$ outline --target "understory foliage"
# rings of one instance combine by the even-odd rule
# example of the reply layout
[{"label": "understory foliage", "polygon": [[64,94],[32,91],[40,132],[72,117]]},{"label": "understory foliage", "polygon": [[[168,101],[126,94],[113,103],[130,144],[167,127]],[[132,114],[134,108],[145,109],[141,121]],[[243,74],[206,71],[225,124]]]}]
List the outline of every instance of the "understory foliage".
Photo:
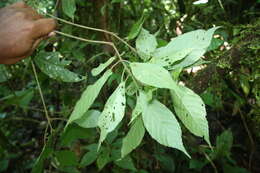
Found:
[{"label": "understory foliage", "polygon": [[[207,116],[206,105],[214,109],[224,108],[219,98],[215,101],[217,94],[213,96],[214,87],[209,87],[200,95],[193,91],[188,85],[186,76],[189,69],[205,66],[210,63],[204,57],[219,56],[228,47],[222,44],[227,40],[228,33],[220,25],[226,25],[217,20],[223,12],[224,5],[212,1],[205,9],[203,5],[192,4],[181,1],[167,1],[163,2],[114,0],[110,1],[102,0],[95,1],[65,0],[56,1],[48,0],[40,1],[30,0],[26,2],[47,17],[55,18],[59,24],[55,32],[56,36],[43,42],[32,56],[15,65],[9,66],[0,65],[0,82],[4,84],[0,86],[0,117],[1,121],[0,142],[0,172],[66,172],[70,173],[85,172],[136,172],[140,173],[157,172],[200,172],[204,170],[215,171],[248,173],[246,169],[239,167],[231,155],[234,140],[231,130],[224,130],[215,138],[211,137]],[[191,13],[186,20],[183,13],[182,5],[194,12],[197,7],[202,13],[208,14],[210,9],[217,4],[220,12],[215,14],[214,23],[201,25],[200,15],[193,18]],[[251,89],[248,82],[249,75],[240,75],[239,79],[244,94],[248,96]],[[257,105],[251,110],[258,111],[255,107],[259,106],[259,85],[254,84],[252,90],[253,98]],[[243,105],[243,99],[233,94],[238,100],[233,111],[242,111],[238,109]],[[253,46],[251,54],[257,54],[260,45],[249,44]],[[228,68],[219,60],[217,66],[223,69]],[[254,71],[252,75],[259,75],[259,71]],[[258,80],[260,76],[254,76],[254,81]],[[0,5],[8,5],[9,1]],[[178,24],[177,19],[183,24]],[[200,84],[191,83],[196,86]]]}]

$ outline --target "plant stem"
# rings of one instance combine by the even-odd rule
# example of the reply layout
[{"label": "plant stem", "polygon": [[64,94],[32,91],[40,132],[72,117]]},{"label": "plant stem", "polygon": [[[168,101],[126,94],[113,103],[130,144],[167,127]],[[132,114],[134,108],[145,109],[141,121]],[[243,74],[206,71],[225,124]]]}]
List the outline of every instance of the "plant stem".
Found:
[{"label": "plant stem", "polygon": [[69,34],[58,31],[54,31],[55,33],[71,38],[86,42],[88,42],[98,44],[105,44],[111,46],[112,46],[115,51],[116,55],[119,59],[119,60],[123,65],[126,70],[129,74],[130,75],[132,76],[134,82],[138,89],[139,87],[139,86],[136,80],[135,79],[135,78],[131,72],[131,71],[126,64],[120,54],[118,50],[114,44],[115,43],[103,41],[91,40],[79,37]]},{"label": "plant stem", "polygon": [[54,32],[61,35],[71,38],[86,42],[88,42],[96,44],[103,44],[111,46],[114,46],[112,44],[114,43],[104,41],[100,41],[87,39],[79,37],[65,33],[58,31],[55,30]]},{"label": "plant stem", "polygon": [[48,124],[49,127],[50,125],[51,130],[51,134],[53,129],[53,127],[52,129],[51,120],[49,116],[45,102],[41,88],[38,78],[35,66],[33,62],[31,60],[31,63],[34,74],[38,88],[42,103],[44,108],[45,114]]},{"label": "plant stem", "polygon": [[100,32],[106,33],[113,36],[114,37],[118,40],[122,42],[123,43],[134,52],[137,53],[136,49],[134,48],[130,45],[124,40],[121,38],[115,33],[101,29],[90,27],[78,24],[62,19],[52,15],[44,12],[46,15],[51,17],[57,20],[67,24],[75,26],[81,28],[95,31]]}]

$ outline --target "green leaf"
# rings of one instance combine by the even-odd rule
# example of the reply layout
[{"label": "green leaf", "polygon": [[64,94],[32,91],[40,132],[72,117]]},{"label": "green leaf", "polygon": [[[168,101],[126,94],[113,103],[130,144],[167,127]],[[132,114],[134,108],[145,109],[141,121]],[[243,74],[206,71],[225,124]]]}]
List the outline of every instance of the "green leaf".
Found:
[{"label": "green leaf", "polygon": [[141,117],[138,117],[127,134],[125,138],[124,136],[123,143],[121,151],[121,155],[122,159],[124,157],[137,147],[141,142],[144,136],[145,132],[145,130],[142,119]]},{"label": "green leaf", "polygon": [[210,143],[209,138],[209,134],[208,123],[206,117],[206,111],[205,106],[201,98],[191,90],[183,86],[177,85],[171,92],[171,93],[173,100],[173,104],[175,111],[177,115],[183,123],[189,130],[191,132],[195,135],[202,137],[206,140],[209,145]]},{"label": "green leaf", "polygon": [[134,95],[138,90],[138,89],[135,83],[132,81],[126,88],[126,94],[130,96]]},{"label": "green leaf", "polygon": [[183,152],[189,157],[190,157],[188,153],[186,151],[183,145],[182,138],[182,134],[181,129],[178,122],[173,114],[167,107],[156,100],[153,100],[152,102],[148,104],[146,108],[142,114],[144,124],[146,129],[153,139],[154,139],[159,143],[165,146],[175,148]]},{"label": "green leaf", "polygon": [[105,62],[106,63],[102,63],[96,68],[92,69],[91,73],[92,73],[93,76],[97,76],[98,75],[107,67],[117,58],[114,57],[112,57]]},{"label": "green leaf", "polygon": [[150,62],[153,63],[159,64],[163,66],[170,66],[177,61],[183,59],[183,58],[188,59],[180,66],[178,67],[182,67],[190,65],[197,61],[207,50],[208,46],[209,48],[214,32],[220,27],[215,27],[208,30],[209,31],[202,30],[198,30],[186,33],[179,36],[175,38],[170,42],[166,46],[159,48],[154,52],[153,57]]},{"label": "green leaf", "polygon": [[84,114],[90,107],[98,95],[101,89],[109,77],[112,73],[112,72],[110,69],[103,74],[103,76],[92,85],[88,86],[81,96],[81,97],[77,102],[71,115],[67,123],[67,125],[75,120],[80,119]]},{"label": "green leaf", "polygon": [[145,20],[145,13],[143,13],[142,17],[133,25],[127,37],[128,40],[131,40],[138,36],[138,35],[142,28],[142,26]]},{"label": "green leaf", "polygon": [[62,134],[61,137],[61,141],[60,145],[63,147],[70,146],[75,140],[80,139],[84,139],[88,138],[89,139],[92,135],[91,131],[90,130],[92,129],[86,129],[81,127],[74,123],[70,124]]},{"label": "green leaf", "polygon": [[124,1],[125,0],[112,0],[111,4],[112,3],[120,3]]},{"label": "green leaf", "polygon": [[80,165],[81,169],[83,167],[85,167],[91,164],[97,159],[98,155],[97,148],[98,148],[98,144],[92,144],[88,146],[88,149],[90,149],[90,151],[84,154],[83,158],[81,160]]},{"label": "green leaf", "polygon": [[9,165],[9,160],[5,159],[1,160],[0,161],[1,168],[0,166],[0,172],[4,172],[8,170],[7,169]]},{"label": "green leaf", "polygon": [[217,135],[216,144],[216,148],[214,148],[214,150],[210,155],[212,160],[224,158],[222,157],[230,157],[232,145],[233,145],[233,136],[231,131],[229,130],[225,130],[227,131],[222,132],[222,134],[218,136]]},{"label": "green leaf", "polygon": [[52,147],[53,138],[54,137],[50,136],[45,146],[44,146],[40,155],[37,159],[32,169],[31,173],[42,173],[43,171],[44,166],[44,162],[53,152],[54,151]]},{"label": "green leaf", "polygon": [[74,152],[67,150],[63,150],[61,151],[56,151],[55,154],[57,159],[59,163],[62,167],[65,166],[77,166],[78,159]]},{"label": "green leaf", "polygon": [[9,95],[0,99],[0,101],[5,101],[5,104],[14,104],[26,109],[30,103],[34,95],[34,90],[32,89],[26,89],[28,90],[15,91],[14,94]]},{"label": "green leaf", "polygon": [[136,105],[132,112],[131,119],[129,123],[130,125],[140,114],[141,116],[141,114],[144,109],[146,105],[147,99],[145,94],[141,91],[139,91],[139,96],[138,96],[136,101]]},{"label": "green leaf", "polygon": [[62,9],[64,14],[65,14],[72,19],[74,19],[74,15],[76,11],[76,4],[75,0],[62,0]]},{"label": "green leaf", "polygon": [[137,52],[141,58],[145,61],[149,60],[151,56],[151,55],[155,50],[158,44],[157,43],[155,36],[149,33],[150,32],[146,30],[142,28],[142,29],[137,39],[136,40],[136,46]]},{"label": "green leaf", "polygon": [[85,113],[84,114],[80,119],[75,120],[75,123],[84,128],[93,128],[97,127],[98,123],[99,115],[100,117],[101,112],[97,110],[90,110]]},{"label": "green leaf", "polygon": [[6,65],[0,64],[0,83],[3,82],[7,81],[10,77],[11,79],[11,75],[7,70],[5,66]]},{"label": "green leaf", "polygon": [[41,70],[41,71],[47,75],[51,78],[65,82],[78,82],[83,80],[87,77],[81,76],[66,69],[63,67],[70,64],[70,61],[62,60],[60,60],[60,54],[57,52],[47,52],[41,51],[34,59],[36,64]]},{"label": "green leaf", "polygon": [[210,45],[207,50],[208,51],[214,50],[220,47],[224,42],[224,40],[217,38],[212,38],[211,44]]},{"label": "green leaf", "polygon": [[204,54],[206,51],[203,49],[198,49],[191,51],[181,62],[168,68],[170,70],[172,70],[180,68],[184,68],[189,66],[193,64],[199,60]]},{"label": "green leaf", "polygon": [[173,157],[169,154],[163,154],[157,153],[159,154],[154,154],[155,158],[158,160],[162,170],[165,170],[165,172],[172,172],[172,173],[176,172],[176,164]]},{"label": "green leaf", "polygon": [[176,45],[172,46],[171,43],[170,45],[171,41],[167,46],[156,49],[152,56],[153,57],[150,61],[150,63],[159,64],[157,65],[166,66],[170,66],[177,61],[182,59],[188,55],[192,50],[192,48],[188,47],[184,49],[178,50],[174,47],[178,47]]},{"label": "green leaf", "polygon": [[121,168],[126,169],[133,171],[137,171],[134,165],[132,158],[130,156],[126,156],[126,157],[118,161],[115,161],[114,163]]},{"label": "green leaf", "polygon": [[82,167],[82,168],[90,165],[97,159],[98,155],[97,151],[90,151],[86,153],[83,157],[80,163],[80,167]]},{"label": "green leaf", "polygon": [[110,162],[111,161],[110,156],[110,150],[108,148],[104,148],[101,152],[97,159],[97,166],[99,170],[102,170],[106,164]]},{"label": "green leaf", "polygon": [[159,88],[168,88],[170,89],[176,85],[176,84],[173,80],[169,72],[165,69],[159,65],[155,64],[145,63],[131,63],[130,66],[134,76],[135,76],[136,79],[143,83],[147,85],[153,86]]},{"label": "green leaf", "polygon": [[99,147],[101,144],[105,139],[108,133],[113,131],[123,118],[125,111],[126,98],[125,97],[125,82],[121,82],[117,88],[112,94],[107,101],[105,105],[104,109],[99,118],[98,125],[101,131],[99,142]]},{"label": "green leaf", "polygon": [[233,166],[228,164],[224,164],[223,167],[223,173],[250,173],[251,171],[250,172],[244,168],[241,168],[237,166]]}]

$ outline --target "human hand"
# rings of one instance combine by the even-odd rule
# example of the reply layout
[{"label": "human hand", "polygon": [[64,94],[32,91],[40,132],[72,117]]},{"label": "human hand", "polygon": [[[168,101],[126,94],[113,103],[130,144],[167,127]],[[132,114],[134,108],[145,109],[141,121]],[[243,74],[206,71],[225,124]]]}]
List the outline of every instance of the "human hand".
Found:
[{"label": "human hand", "polygon": [[47,37],[55,28],[56,24],[55,20],[51,19],[47,19],[40,15],[30,7],[23,2],[19,2],[1,9],[0,10],[0,64],[13,64],[22,59],[27,57],[31,55],[36,48],[40,41]]}]

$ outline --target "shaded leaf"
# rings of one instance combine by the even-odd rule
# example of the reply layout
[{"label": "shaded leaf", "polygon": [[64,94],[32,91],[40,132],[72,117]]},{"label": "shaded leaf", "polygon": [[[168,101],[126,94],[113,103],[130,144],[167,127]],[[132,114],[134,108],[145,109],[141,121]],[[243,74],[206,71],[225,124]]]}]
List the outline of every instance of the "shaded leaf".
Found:
[{"label": "shaded leaf", "polygon": [[76,11],[76,1],[74,0],[62,0],[62,7],[63,13],[64,13],[69,17],[72,19],[74,19],[74,15]]},{"label": "shaded leaf", "polygon": [[173,104],[175,111],[177,115],[183,123],[189,130],[189,131],[195,135],[202,137],[206,140],[209,145],[210,143],[209,138],[209,134],[208,123],[206,117],[206,111],[205,106],[201,98],[191,90],[183,86],[177,85],[171,92],[171,93],[173,100]]},{"label": "shaded leaf", "polygon": [[231,150],[233,143],[233,136],[231,131],[229,130],[227,130],[223,132],[222,131],[221,135],[217,136],[216,144],[216,148],[214,148],[214,151],[210,154],[211,160],[220,159],[224,157],[228,157],[229,158],[231,154]]},{"label": "shaded leaf", "polygon": [[50,136],[45,146],[44,146],[40,155],[37,159],[32,169],[31,173],[42,173],[43,171],[44,166],[44,162],[53,152],[54,151],[51,145],[52,145],[53,140],[52,136]]},{"label": "shaded leaf", "polygon": [[138,117],[127,134],[125,138],[124,136],[123,143],[121,151],[121,155],[122,159],[124,157],[137,147],[141,142],[145,133],[145,130],[142,119],[141,117]]},{"label": "shaded leaf", "polygon": [[104,148],[101,152],[97,159],[97,163],[96,161],[98,169],[101,170],[103,169],[105,165],[111,161],[110,156],[110,150],[108,148]]},{"label": "shaded leaf", "polygon": [[91,72],[93,76],[97,76],[98,75],[107,67],[117,58],[114,57],[112,57],[105,62],[106,63],[101,63],[98,67],[94,68],[93,68]]},{"label": "shaded leaf", "polygon": [[105,105],[104,109],[99,118],[98,123],[98,127],[100,128],[101,132],[99,142],[99,147],[101,144],[105,139],[108,133],[113,131],[116,127],[121,121],[124,115],[125,111],[126,98],[125,97],[125,82],[121,82],[117,88],[112,94],[107,101]]},{"label": "shaded leaf", "polygon": [[84,114],[90,107],[98,95],[101,89],[109,77],[112,73],[112,72],[110,69],[103,74],[103,76],[92,85],[88,86],[81,96],[81,97],[77,102],[71,115],[67,123],[67,125],[73,121],[82,117]]},{"label": "shaded leaf", "polygon": [[67,150],[62,150],[60,151],[56,151],[55,154],[58,161],[62,167],[65,166],[77,166],[78,159],[75,153],[71,151]]},{"label": "shaded leaf", "polygon": [[145,13],[143,13],[142,17],[132,26],[130,31],[127,37],[128,40],[132,40],[133,39],[137,36],[138,36],[138,35],[142,28],[142,26],[145,20]]},{"label": "shaded leaf", "polygon": [[134,95],[138,90],[138,89],[135,83],[133,82],[132,82],[127,86],[126,90],[126,94],[130,96]]},{"label": "shaded leaf", "polygon": [[190,157],[188,153],[186,151],[183,145],[182,138],[182,134],[181,129],[178,122],[173,114],[167,107],[156,100],[153,100],[152,102],[148,104],[146,108],[142,114],[144,124],[146,129],[153,139],[154,139],[159,143],[165,146],[175,148],[183,152],[189,157]]},{"label": "shaded leaf", "polygon": [[98,144],[92,144],[88,146],[85,148],[89,149],[89,152],[85,153],[81,160],[80,165],[80,167],[85,167],[91,164],[97,159],[98,155],[97,148],[98,148]]},{"label": "shaded leaf", "polygon": [[133,162],[132,158],[130,156],[126,156],[126,157],[118,161],[115,161],[114,163],[121,168],[130,170],[135,171],[136,171],[136,169]]},{"label": "shaded leaf", "polygon": [[60,145],[64,147],[65,146],[70,146],[75,140],[80,139],[84,139],[88,138],[88,140],[91,136],[92,135],[90,129],[86,129],[81,127],[74,123],[73,123],[69,125],[68,125],[67,129],[62,133],[61,137],[61,141]]},{"label": "shaded leaf", "polygon": [[65,66],[70,64],[70,61],[62,60],[60,60],[59,56],[61,55],[57,52],[46,52],[42,51],[34,59],[36,64],[41,70],[41,71],[47,75],[51,78],[65,82],[78,82],[84,80],[86,77],[81,76],[68,70],[64,68]]},{"label": "shaded leaf", "polygon": [[5,66],[6,65],[0,64],[0,83],[3,82],[7,81],[10,77],[11,79],[11,75],[7,70]]}]

